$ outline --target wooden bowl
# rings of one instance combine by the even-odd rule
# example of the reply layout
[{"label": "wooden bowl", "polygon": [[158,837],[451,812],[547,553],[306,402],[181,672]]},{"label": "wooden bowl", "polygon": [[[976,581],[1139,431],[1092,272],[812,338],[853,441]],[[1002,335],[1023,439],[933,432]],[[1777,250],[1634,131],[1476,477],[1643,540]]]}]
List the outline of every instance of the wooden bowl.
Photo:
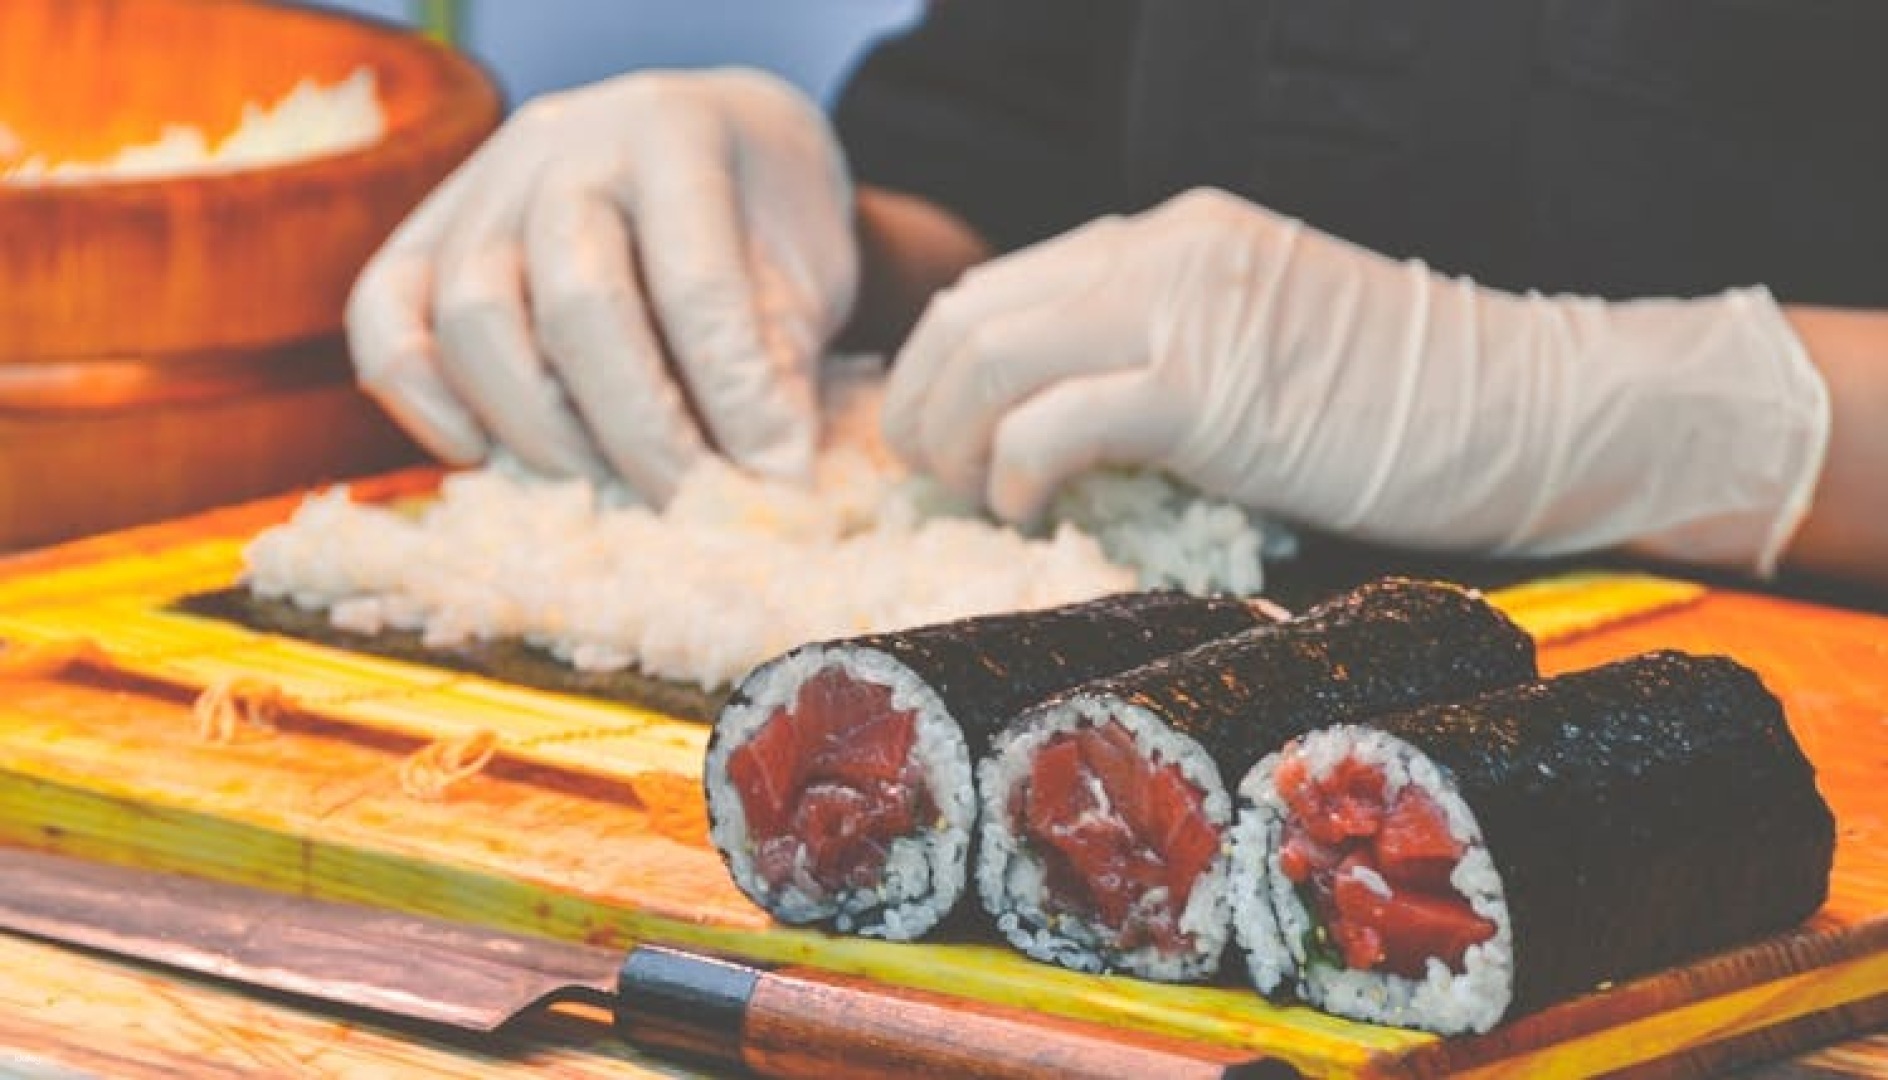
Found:
[{"label": "wooden bowl", "polygon": [[274,103],[305,76],[333,84],[365,64],[375,71],[389,130],[381,141],[365,149],[273,167],[149,180],[33,184],[0,182],[0,359],[148,356],[270,346],[335,331],[349,285],[364,261],[405,213],[495,126],[501,105],[490,80],[471,61],[412,34],[359,20],[251,0],[8,0],[0,6],[0,119],[25,146],[56,156],[103,157],[118,146],[154,139],[166,124],[189,123],[219,137],[235,127],[246,102]]},{"label": "wooden bowl", "polygon": [[387,133],[366,148],[272,166],[132,180],[0,181],[0,548],[61,538],[412,460],[416,453],[355,390],[339,336],[345,297],[360,267],[406,213],[496,126],[502,106],[490,78],[470,60],[413,34],[367,21],[259,0],[3,0],[0,4],[0,123],[30,152],[57,159],[98,160],[126,145],[154,140],[167,124],[192,124],[216,141],[236,126],[245,103],[274,104],[306,77],[331,86],[365,65],[375,73]]}]

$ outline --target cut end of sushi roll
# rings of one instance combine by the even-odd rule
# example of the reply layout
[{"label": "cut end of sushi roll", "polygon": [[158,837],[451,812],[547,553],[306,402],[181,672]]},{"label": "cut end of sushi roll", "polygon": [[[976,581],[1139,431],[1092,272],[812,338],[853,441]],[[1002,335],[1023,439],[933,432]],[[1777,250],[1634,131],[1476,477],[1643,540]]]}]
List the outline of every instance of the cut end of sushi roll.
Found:
[{"label": "cut end of sushi roll", "polygon": [[1231,846],[1232,875],[1242,885],[1233,901],[1235,931],[1257,987],[1269,993],[1289,985],[1310,1004],[1347,1017],[1450,1034],[1488,1031],[1502,1018],[1514,996],[1513,933],[1499,875],[1472,812],[1438,766],[1405,741],[1366,727],[1339,725],[1306,735],[1263,760],[1240,785],[1241,807]]},{"label": "cut end of sushi roll", "polygon": [[704,774],[712,838],[725,857],[734,881],[752,900],[782,921],[799,924],[830,921],[840,930],[904,941],[926,933],[950,911],[964,892],[975,808],[970,758],[961,733],[936,694],[902,663],[874,649],[809,645],[764,665],[744,680],[718,719]]},{"label": "cut end of sushi roll", "polygon": [[1151,713],[1123,699],[1077,693],[1044,706],[1006,733],[978,770],[983,812],[977,873],[980,898],[1007,939],[1030,956],[1086,972],[1122,971],[1146,978],[1179,981],[1215,973],[1230,936],[1229,882],[1222,840],[1230,821],[1230,801],[1212,761],[1190,738],[1172,731]]}]

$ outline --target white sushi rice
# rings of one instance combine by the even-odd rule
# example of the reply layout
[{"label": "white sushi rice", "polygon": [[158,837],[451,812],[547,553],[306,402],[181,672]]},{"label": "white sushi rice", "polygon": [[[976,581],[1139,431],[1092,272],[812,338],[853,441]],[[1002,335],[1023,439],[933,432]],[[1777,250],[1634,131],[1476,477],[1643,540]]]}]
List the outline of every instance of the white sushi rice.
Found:
[{"label": "white sushi rice", "polygon": [[[798,649],[752,673],[720,716],[704,772],[712,779],[707,791],[712,840],[726,857],[732,878],[750,897],[782,921],[799,924],[832,919],[838,930],[908,941],[928,931],[956,904],[965,887],[970,839],[976,811],[969,754],[959,728],[931,687],[892,656],[873,650],[814,646]],[[755,849],[738,792],[726,781],[728,756],[747,743],[776,712],[792,705],[806,680],[835,666],[854,680],[890,687],[892,709],[916,713],[916,737],[912,752],[938,811],[936,821],[914,834],[894,840],[880,880],[874,887],[829,893],[806,872],[803,848],[796,881],[777,888],[764,881],[755,865]]]},{"label": "white sushi rice", "polygon": [[768,482],[710,458],[691,473],[665,509],[641,506],[623,489],[533,477],[506,463],[448,476],[437,499],[416,513],[352,502],[345,486],[309,497],[287,524],[264,531],[247,547],[244,580],[257,595],[328,612],[333,625],[355,631],[414,630],[436,648],[482,639],[523,638],[582,670],[636,668],[650,675],[718,689],[766,659],[804,642],[895,630],[988,613],[1058,606],[1132,588],[1180,583],[1199,591],[1255,591],[1263,581],[1258,552],[1279,549],[1282,534],[1229,505],[1197,499],[1160,477],[1109,475],[1078,481],[1070,498],[1112,549],[1067,521],[1032,536],[988,521],[929,481],[908,477],[884,446],[877,429],[882,380],[858,361],[831,364],[825,404],[828,427],[811,488]]},{"label": "white sushi rice", "polygon": [[110,157],[96,161],[55,161],[30,149],[0,125],[0,181],[27,183],[150,179],[275,165],[364,147],[378,141],[385,134],[386,118],[378,94],[374,70],[363,66],[332,85],[303,78],[288,93],[272,104],[245,103],[239,123],[229,134],[214,142],[203,130],[186,124],[168,124],[154,141],[122,147]]},{"label": "white sushi rice", "polygon": [[1155,472],[1100,472],[1089,475],[1059,492],[1050,509],[1051,520],[1067,523],[1096,538],[1110,557],[1136,569],[1143,584],[1175,587],[1197,595],[1219,592],[1244,596],[1258,595],[1264,584],[1263,566],[1267,560],[1291,557],[1297,550],[1296,535],[1279,527],[1258,525],[1249,512],[1231,503],[1205,498]]},{"label": "white sushi rice", "polygon": [[[1513,936],[1501,882],[1473,815],[1440,768],[1405,741],[1363,726],[1339,725],[1310,734],[1256,764],[1239,785],[1240,807],[1231,842],[1232,877],[1240,883],[1233,898],[1233,926],[1256,986],[1268,994],[1289,985],[1314,1006],[1346,1017],[1449,1034],[1489,1031],[1506,1011],[1513,993]],[[1444,810],[1452,836],[1466,848],[1449,881],[1475,913],[1497,925],[1494,937],[1466,949],[1460,975],[1433,957],[1422,980],[1377,971],[1356,971],[1310,960],[1305,943],[1315,923],[1278,863],[1286,809],[1274,781],[1284,753],[1300,752],[1313,779],[1325,777],[1338,762],[1348,757],[1383,770],[1386,800],[1413,782]],[[1387,896],[1389,885],[1373,873],[1365,884]]]},{"label": "white sushi rice", "polygon": [[[1216,972],[1230,937],[1231,893],[1228,854],[1220,852],[1197,879],[1175,926],[1193,942],[1191,951],[1174,956],[1151,944],[1122,949],[1112,928],[1053,909],[1050,903],[1046,864],[1014,826],[1011,810],[1014,793],[1028,779],[1034,758],[1057,734],[1114,722],[1126,728],[1143,758],[1157,767],[1172,763],[1203,795],[1203,814],[1217,830],[1231,823],[1231,801],[1209,756],[1192,739],[1172,730],[1145,709],[1119,699],[1077,693],[1033,710],[998,737],[989,756],[978,766],[978,787],[982,808],[977,877],[980,900],[1009,941],[1031,957],[1086,972],[1120,971],[1155,980],[1182,981],[1203,978]],[[1137,906],[1166,905],[1167,890],[1156,888],[1142,895]],[[1106,794],[1096,790],[1100,802],[1106,806]]]}]

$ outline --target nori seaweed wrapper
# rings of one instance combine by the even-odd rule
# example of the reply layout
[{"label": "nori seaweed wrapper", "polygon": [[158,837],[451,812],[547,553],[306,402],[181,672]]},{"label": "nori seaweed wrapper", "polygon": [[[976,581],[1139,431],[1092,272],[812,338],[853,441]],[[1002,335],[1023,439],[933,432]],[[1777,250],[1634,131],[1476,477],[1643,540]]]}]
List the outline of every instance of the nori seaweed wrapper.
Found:
[{"label": "nori seaweed wrapper", "polygon": [[[811,644],[792,651],[814,648],[874,649],[893,657],[929,686],[959,725],[973,762],[986,751],[990,739],[1014,716],[1048,697],[1099,676],[1122,671],[1201,644],[1270,624],[1270,618],[1246,601],[1222,597],[1196,597],[1173,589],[1111,595],[1090,601],[1041,610],[981,616],[900,631]],[[738,685],[729,706],[744,699]]]},{"label": "nori seaweed wrapper", "polygon": [[1440,766],[1474,813],[1499,874],[1513,929],[1515,986],[1510,1016],[1614,980],[1642,973],[1800,923],[1825,901],[1834,847],[1834,817],[1816,789],[1812,767],[1791,734],[1781,707],[1755,673],[1727,658],[1659,652],[1454,703],[1375,718],[1368,725],[1407,741]]},{"label": "nori seaweed wrapper", "polygon": [[444,647],[427,645],[419,631],[390,629],[372,635],[335,628],[325,610],[307,610],[288,600],[257,597],[245,585],[187,596],[172,603],[176,611],[231,622],[248,628],[346,650],[475,674],[527,687],[630,704],[682,719],[710,722],[727,697],[725,692],[705,690],[698,685],[650,676],[632,668],[612,671],[580,671],[545,650],[516,639],[476,639]]},{"label": "nori seaweed wrapper", "polygon": [[1475,592],[1449,584],[1387,578],[1344,593],[1288,622],[1211,642],[1121,674],[1092,681],[1070,692],[1091,699],[1113,698],[1144,709],[1172,729],[1192,738],[1212,760],[1230,789],[1261,758],[1294,737],[1327,725],[1480,693],[1537,678],[1533,638]]},{"label": "nori seaweed wrapper", "polygon": [[[717,762],[729,759],[734,730],[751,731],[746,718],[776,668],[814,650],[825,656],[872,651],[890,657],[931,690],[963,740],[964,796],[977,760],[1011,717],[1055,693],[1102,674],[1128,669],[1154,658],[1270,623],[1270,617],[1252,604],[1231,598],[1203,598],[1169,590],[1121,594],[1051,609],[976,617],[901,631],[803,645],[754,669],[736,688],[715,726],[703,779],[712,825],[711,834],[742,890],[777,917],[786,917],[770,891],[751,882],[737,864],[735,847],[748,839],[722,837],[717,794],[738,790]],[[928,897],[907,897],[848,915],[858,927],[873,929],[894,908],[900,913],[898,939],[926,932],[937,922],[962,922],[980,917],[975,903],[963,903],[964,889],[942,893],[935,877]],[[957,850],[967,872],[976,838],[974,821],[961,821],[968,843]],[[931,922],[925,923],[922,909],[928,905]]]}]

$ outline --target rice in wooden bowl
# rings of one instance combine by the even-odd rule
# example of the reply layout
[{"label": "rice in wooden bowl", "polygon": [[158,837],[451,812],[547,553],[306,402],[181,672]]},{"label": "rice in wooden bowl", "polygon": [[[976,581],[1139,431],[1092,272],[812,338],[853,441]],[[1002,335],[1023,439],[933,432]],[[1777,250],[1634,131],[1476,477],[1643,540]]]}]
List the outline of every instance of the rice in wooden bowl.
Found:
[{"label": "rice in wooden bowl", "polygon": [[254,0],[11,0],[0,7],[0,549],[127,524],[410,460],[415,452],[354,388],[339,334],[346,292],[362,264],[402,217],[497,125],[501,101],[488,75],[465,57],[408,32],[359,19]]}]

